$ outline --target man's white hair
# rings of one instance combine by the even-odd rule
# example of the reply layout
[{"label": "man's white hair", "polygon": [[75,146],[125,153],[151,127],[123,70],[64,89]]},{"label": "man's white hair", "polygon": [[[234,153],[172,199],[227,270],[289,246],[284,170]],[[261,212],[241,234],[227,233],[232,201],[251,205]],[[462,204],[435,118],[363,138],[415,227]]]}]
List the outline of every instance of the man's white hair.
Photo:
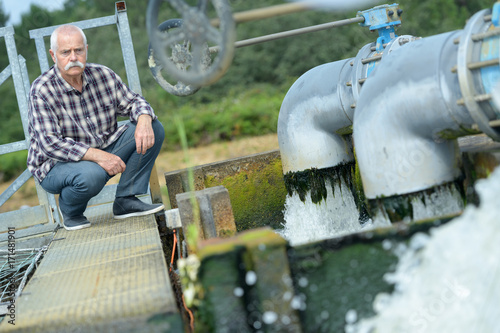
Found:
[{"label": "man's white hair", "polygon": [[87,44],[87,41],[86,36],[82,29],[76,26],[72,25],[62,25],[54,30],[50,38],[50,47],[55,53],[59,47],[58,42],[58,36],[61,31],[66,30],[72,29],[76,30],[80,32],[83,38],[84,46],[88,45]]}]

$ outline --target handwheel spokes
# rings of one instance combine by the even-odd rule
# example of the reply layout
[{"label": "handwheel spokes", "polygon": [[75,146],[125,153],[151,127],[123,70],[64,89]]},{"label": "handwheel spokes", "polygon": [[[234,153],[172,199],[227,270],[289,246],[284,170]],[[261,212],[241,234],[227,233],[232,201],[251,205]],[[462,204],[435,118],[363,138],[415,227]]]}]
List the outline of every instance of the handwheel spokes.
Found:
[{"label": "handwheel spokes", "polygon": [[202,72],[206,67],[205,65],[204,67],[202,63],[203,59],[203,45],[197,43],[192,45],[191,49],[192,61],[191,66],[191,70],[197,72]]},{"label": "handwheel spokes", "polygon": [[173,47],[173,45],[178,44],[186,39],[184,31],[181,29],[174,30],[176,31],[166,33],[164,32],[157,31],[157,36],[158,46],[165,48],[168,47]]},{"label": "handwheel spokes", "polygon": [[220,31],[216,28],[212,26],[208,26],[206,35],[205,35],[207,42],[211,42],[217,45],[222,45],[223,41],[222,35]]},{"label": "handwheel spokes", "polygon": [[198,10],[206,14],[207,13],[208,1],[209,0],[199,0],[198,3]]},{"label": "handwheel spokes", "polygon": [[[148,13],[148,31],[152,39],[151,44],[155,50],[154,55],[162,65],[162,69],[184,83],[194,85],[199,87],[211,84],[222,76],[230,64],[234,53],[234,43],[236,36],[234,29],[234,21],[227,0],[198,0],[194,1],[182,0],[149,0]],[[182,27],[166,34],[157,33],[157,18],[161,2],[168,2],[170,6],[179,12],[182,17]],[[212,13],[212,5],[221,22],[219,29],[211,26],[208,12]],[[215,58],[212,65],[208,45],[219,45],[220,49]],[[166,28],[168,24],[159,29]],[[178,84],[176,87],[182,86]]]}]

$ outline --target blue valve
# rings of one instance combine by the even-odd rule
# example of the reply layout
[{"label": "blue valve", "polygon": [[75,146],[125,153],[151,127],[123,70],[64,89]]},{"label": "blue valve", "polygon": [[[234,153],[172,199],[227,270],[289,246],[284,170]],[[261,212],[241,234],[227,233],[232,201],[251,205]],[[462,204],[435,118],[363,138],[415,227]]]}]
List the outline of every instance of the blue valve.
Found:
[{"label": "blue valve", "polygon": [[492,12],[492,22],[495,27],[499,27],[500,21],[500,2],[496,2],[493,7]]},{"label": "blue valve", "polygon": [[362,26],[367,27],[372,31],[378,30],[379,36],[377,40],[376,51],[379,52],[383,51],[383,45],[386,44],[396,37],[395,28],[401,24],[401,18],[403,11],[397,3],[390,5],[380,5],[364,11],[360,11],[357,13],[357,17],[364,17],[364,22],[359,24]]}]

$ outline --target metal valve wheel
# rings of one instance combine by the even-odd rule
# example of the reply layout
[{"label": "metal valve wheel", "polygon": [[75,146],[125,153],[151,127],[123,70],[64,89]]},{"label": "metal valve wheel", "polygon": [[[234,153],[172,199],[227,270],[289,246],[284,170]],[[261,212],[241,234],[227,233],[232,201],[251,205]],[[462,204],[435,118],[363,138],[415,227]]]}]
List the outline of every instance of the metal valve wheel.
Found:
[{"label": "metal valve wheel", "polygon": [[[157,57],[151,43],[149,43],[148,64],[152,74],[157,83],[165,90],[171,94],[178,96],[188,96],[197,92],[201,88],[191,85],[187,85],[179,80],[175,85],[170,84],[162,73],[163,66]],[[181,27],[182,25],[182,20],[178,19],[171,19],[162,23],[158,28],[161,32],[166,34],[169,30]],[[173,58],[178,59],[180,54],[188,54],[189,42],[185,42],[184,44],[177,44],[172,51],[174,53]],[[176,61],[176,66],[181,70],[185,70],[185,62]]]},{"label": "metal valve wheel", "polygon": [[[234,19],[226,0],[198,0],[197,6],[192,6],[186,3],[186,0],[150,0],[147,11],[147,27],[151,48],[154,54],[150,59],[157,59],[166,72],[180,81],[176,86],[191,85],[190,89],[194,89],[214,83],[226,72],[233,58],[235,37],[236,37]],[[165,33],[168,27],[158,27],[158,14],[162,3],[167,3],[178,13],[182,16],[181,25],[171,32]],[[219,20],[219,28],[212,26],[207,15],[210,3],[212,5],[210,9],[216,13]],[[208,47],[216,44],[218,48],[218,53],[212,61]]]}]

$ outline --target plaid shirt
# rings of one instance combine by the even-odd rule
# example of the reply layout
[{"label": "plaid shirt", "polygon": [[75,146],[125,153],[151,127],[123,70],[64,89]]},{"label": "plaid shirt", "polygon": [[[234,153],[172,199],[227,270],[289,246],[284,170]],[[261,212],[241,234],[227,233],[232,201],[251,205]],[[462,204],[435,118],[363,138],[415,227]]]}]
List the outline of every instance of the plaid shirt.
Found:
[{"label": "plaid shirt", "polygon": [[156,119],[153,109],[145,99],[131,90],[125,85],[117,74],[105,66],[87,63],[83,75],[83,86],[81,94],[63,79],[58,68],[54,66],[35,80],[31,87],[29,98],[29,125],[30,143],[27,162],[28,168],[35,178],[41,182],[52,168],[58,162],[80,161],[90,147],[102,149],[113,143],[126,129],[128,125],[117,126],[117,116],[128,116],[131,122],[136,122],[141,114],[149,115]]}]

